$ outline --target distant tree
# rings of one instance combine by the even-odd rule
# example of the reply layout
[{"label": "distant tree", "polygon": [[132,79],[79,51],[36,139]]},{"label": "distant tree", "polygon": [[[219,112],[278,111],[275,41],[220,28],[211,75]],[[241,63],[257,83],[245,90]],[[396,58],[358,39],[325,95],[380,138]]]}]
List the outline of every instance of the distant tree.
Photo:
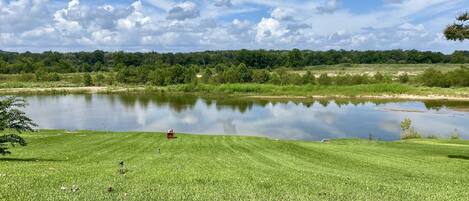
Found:
[{"label": "distant tree", "polygon": [[212,77],[214,74],[210,68],[206,68],[208,69],[205,69],[202,75],[202,81],[205,83],[209,83],[209,82],[212,78]]},{"label": "distant tree", "polygon": [[237,68],[237,69],[239,73],[240,79],[239,81],[244,83],[251,82],[252,80],[252,70],[247,67],[244,63],[241,63]]},{"label": "distant tree", "polygon": [[308,70],[305,75],[302,76],[303,84],[315,84],[315,78],[314,74],[310,73],[312,72]]},{"label": "distant tree", "polygon": [[384,77],[383,74],[382,74],[379,72],[377,72],[373,77],[376,83],[380,83],[384,81]]},{"label": "distant tree", "polygon": [[9,131],[11,130],[16,131],[16,134],[7,134],[0,136],[0,155],[4,155],[12,153],[8,149],[8,142],[13,146],[18,144],[22,146],[26,146],[27,144],[25,140],[20,136],[18,134],[25,131],[33,131],[33,127],[37,126],[31,119],[26,116],[24,112],[19,109],[25,107],[26,103],[23,99],[19,99],[15,97],[0,98],[0,131],[2,132],[6,130]]},{"label": "distant tree", "polygon": [[267,83],[269,80],[269,72],[266,70],[258,70],[254,71],[252,76],[253,82],[263,84],[263,83]]},{"label": "distant tree", "polygon": [[318,84],[321,85],[330,85],[332,84],[332,80],[331,77],[329,77],[327,73],[322,73],[324,74],[321,74],[317,81],[318,81]]},{"label": "distant tree", "polygon": [[103,85],[106,78],[105,77],[102,73],[98,73],[95,78],[95,83],[100,86]]},{"label": "distant tree", "polygon": [[419,76],[419,80],[423,85],[431,87],[449,87],[449,84],[447,80],[445,75],[440,71],[430,68],[431,69],[427,69]]},{"label": "distant tree", "polygon": [[447,26],[444,32],[444,34],[447,39],[448,40],[452,40],[456,41],[457,40],[461,41],[469,39],[469,23],[468,25],[469,19],[469,13],[467,12],[462,14],[456,18],[457,22]]},{"label": "distant tree", "polygon": [[288,53],[288,66],[291,67],[302,67],[304,64],[304,56],[302,52],[298,49],[294,49]]},{"label": "distant tree", "polygon": [[91,86],[93,85],[93,81],[91,75],[89,73],[85,73],[83,76],[83,82],[85,86]]}]

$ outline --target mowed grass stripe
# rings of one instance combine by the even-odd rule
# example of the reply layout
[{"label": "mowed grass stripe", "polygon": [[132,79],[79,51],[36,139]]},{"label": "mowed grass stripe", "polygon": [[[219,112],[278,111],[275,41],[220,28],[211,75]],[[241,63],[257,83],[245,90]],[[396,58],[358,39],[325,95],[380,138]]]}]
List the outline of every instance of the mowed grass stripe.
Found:
[{"label": "mowed grass stripe", "polygon": [[[469,196],[467,189],[469,160],[464,157],[469,156],[467,141],[449,140],[429,140],[394,142],[381,142],[362,140],[333,140],[329,143],[285,141],[251,137],[187,135],[178,135],[177,139],[167,140],[162,133],[114,133],[87,131],[68,133],[64,131],[43,131],[35,134],[24,134],[29,143],[28,147],[12,147],[13,155],[0,158],[0,178],[0,200],[463,200]],[[128,170],[125,176],[118,173],[118,163],[122,159],[125,163]],[[69,189],[75,184],[81,189],[75,193]],[[109,186],[113,187],[113,193],[106,192]]]}]

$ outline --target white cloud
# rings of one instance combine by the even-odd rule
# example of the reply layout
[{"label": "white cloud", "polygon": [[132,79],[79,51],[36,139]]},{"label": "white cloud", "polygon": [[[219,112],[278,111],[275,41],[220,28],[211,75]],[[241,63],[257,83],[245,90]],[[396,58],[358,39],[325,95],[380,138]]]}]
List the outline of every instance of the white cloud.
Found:
[{"label": "white cloud", "polygon": [[168,12],[167,19],[176,20],[182,20],[196,18],[200,16],[200,12],[197,8],[196,4],[192,2],[184,2],[179,4],[178,4],[174,7]]},{"label": "white cloud", "polygon": [[275,19],[271,18],[262,18],[262,19],[257,26],[257,30],[256,39],[259,42],[261,42],[272,39],[281,39],[285,36],[290,32],[285,26],[281,24],[281,22]]},{"label": "white cloud", "polygon": [[409,49],[436,50],[448,52],[458,49],[467,49],[463,43],[449,42],[442,38],[441,32],[445,25],[451,23],[462,7],[469,7],[469,2],[462,0],[382,0],[383,6],[367,12],[354,12],[336,0],[316,0],[312,1],[296,0],[287,1],[273,0],[212,0],[190,1],[160,0],[137,0],[127,4],[111,2],[98,6],[95,1],[86,1],[72,0],[68,1],[30,0],[0,0],[0,22],[1,49],[22,51],[59,49],[68,51],[102,49],[184,51],[215,49],[235,49],[246,48],[283,49],[296,48],[325,50],[331,48],[344,49],[392,49],[396,48]]},{"label": "white cloud", "polygon": [[131,5],[132,10],[131,14],[124,18],[117,20],[117,28],[127,30],[131,30],[138,26],[141,27],[151,23],[151,18],[147,16],[145,16],[142,12],[143,9],[140,0],[138,0]]},{"label": "white cloud", "polygon": [[285,20],[287,21],[294,20],[294,17],[293,17],[295,14],[294,10],[286,8],[276,8],[272,11],[271,16],[271,17],[276,19],[279,20]]},{"label": "white cloud", "polygon": [[232,7],[233,5],[231,1],[232,0],[220,0],[216,1],[214,5],[218,7]]},{"label": "white cloud", "polygon": [[316,8],[318,12],[323,13],[331,13],[337,10],[338,6],[338,4],[337,0],[326,0],[322,6],[319,6]]}]

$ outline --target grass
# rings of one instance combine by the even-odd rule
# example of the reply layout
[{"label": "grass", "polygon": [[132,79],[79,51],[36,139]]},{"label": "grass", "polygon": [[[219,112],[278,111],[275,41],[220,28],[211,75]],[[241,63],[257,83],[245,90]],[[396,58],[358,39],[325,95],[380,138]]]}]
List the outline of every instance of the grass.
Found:
[{"label": "grass", "polygon": [[[30,146],[12,148],[13,155],[0,158],[0,200],[460,200],[469,197],[467,168],[469,164],[469,141],[455,140],[413,140],[393,142],[385,142],[362,140],[333,140],[329,143],[290,141],[277,141],[264,138],[225,136],[180,135],[176,139],[168,142],[161,133],[113,133],[86,131],[71,133],[49,130],[34,134],[24,134]],[[128,171],[124,176],[118,173],[118,162],[124,160]],[[80,188],[76,193],[69,190],[74,186]],[[114,188],[112,192],[106,191],[110,185]]]},{"label": "grass", "polygon": [[296,96],[346,96],[350,97],[363,96],[399,95],[405,94],[410,95],[428,96],[431,95],[442,95],[460,97],[469,97],[469,88],[439,88],[421,87],[404,84],[394,83],[384,83],[382,84],[369,84],[363,85],[341,86],[331,85],[333,86],[315,85],[301,85],[303,86],[291,85],[283,86],[267,84],[231,84],[209,85],[205,84],[193,85],[178,85],[166,87],[166,90],[172,92],[187,92],[210,93],[240,94],[249,95]]},{"label": "grass", "polygon": [[434,68],[444,72],[446,72],[458,69],[462,66],[468,67],[468,64],[340,64],[336,65],[323,65],[306,67],[304,70],[298,71],[294,71],[302,74],[309,70],[314,73],[320,73],[337,74],[341,73],[356,74],[370,73],[373,74],[377,72],[384,74],[391,75],[395,75],[404,72],[410,75],[416,75],[420,74],[425,70],[430,68]]},{"label": "grass", "polygon": [[314,96],[319,96],[345,98],[358,98],[362,97],[367,98],[398,98],[409,99],[407,95],[424,97],[437,96],[446,99],[465,99],[469,98],[469,88],[434,88],[395,83],[369,84],[363,85],[341,86],[333,85],[329,86],[319,85],[288,85],[284,86],[268,84],[264,84],[245,83],[243,84],[221,84],[217,85],[207,84],[188,84],[174,85],[162,87],[152,86],[124,85],[102,87],[93,89],[85,87],[75,86],[51,86],[47,85],[21,88],[0,88],[0,95],[25,94],[63,94],[72,93],[76,94],[85,93],[120,93],[124,92],[141,93],[190,93],[197,94],[250,96],[263,97],[279,97],[286,96],[291,97],[295,96],[304,98]]}]

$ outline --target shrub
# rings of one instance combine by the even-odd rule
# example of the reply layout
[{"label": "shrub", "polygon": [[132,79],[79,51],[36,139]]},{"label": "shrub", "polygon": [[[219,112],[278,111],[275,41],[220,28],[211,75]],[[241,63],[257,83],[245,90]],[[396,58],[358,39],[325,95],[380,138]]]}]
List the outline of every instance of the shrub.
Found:
[{"label": "shrub", "polygon": [[332,80],[331,77],[328,76],[327,73],[322,73],[324,74],[321,74],[317,81],[318,81],[318,84],[321,85],[330,85],[332,84]]},{"label": "shrub", "polygon": [[263,83],[267,83],[269,80],[269,73],[265,70],[258,70],[254,71],[252,76],[253,82],[263,84]]},{"label": "shrub", "polygon": [[445,75],[443,73],[432,68],[426,70],[420,75],[419,80],[423,85],[430,87],[449,87],[450,85],[447,80]]},{"label": "shrub", "polygon": [[432,134],[425,137],[428,139],[438,139],[440,138],[436,135]]},{"label": "shrub", "polygon": [[412,126],[412,121],[408,118],[407,118],[402,121],[400,126],[402,131],[400,137],[400,139],[404,140],[411,139],[418,139],[422,138],[421,134],[416,131]]},{"label": "shrub", "polygon": [[457,129],[456,129],[451,133],[450,138],[450,139],[454,140],[458,140],[462,138],[461,137]]},{"label": "shrub", "polygon": [[90,74],[89,73],[85,73],[83,76],[83,82],[85,86],[92,86],[93,84],[92,78]]},{"label": "shrub", "polygon": [[20,80],[18,81],[28,82],[35,81],[35,75],[30,73],[24,73],[26,74],[21,74],[18,79]]},{"label": "shrub", "polygon": [[379,72],[377,72],[373,77],[375,82],[377,83],[381,83],[383,82],[385,78],[384,78],[383,74],[382,74]]},{"label": "shrub", "polygon": [[105,76],[102,74],[100,73],[96,75],[95,79],[95,83],[100,86],[104,84],[105,80]]},{"label": "shrub", "polygon": [[408,83],[410,79],[409,78],[408,74],[406,73],[400,75],[399,74],[398,79],[400,83]]}]

